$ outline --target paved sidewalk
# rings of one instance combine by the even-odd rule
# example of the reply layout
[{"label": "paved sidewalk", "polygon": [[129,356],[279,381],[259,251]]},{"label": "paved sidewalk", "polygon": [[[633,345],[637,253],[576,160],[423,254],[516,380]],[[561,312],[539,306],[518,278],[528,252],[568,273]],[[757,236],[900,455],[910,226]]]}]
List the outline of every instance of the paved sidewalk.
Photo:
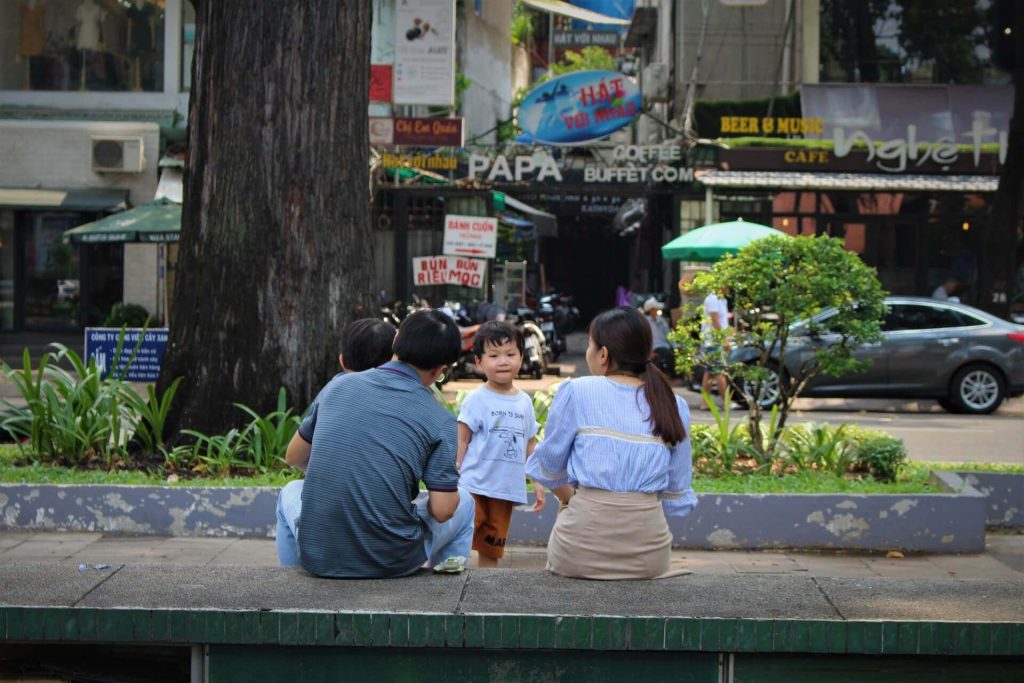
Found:
[{"label": "paved sidewalk", "polygon": [[[910,555],[900,558],[881,555],[843,552],[718,551],[678,550],[673,552],[674,561],[700,575],[780,574],[825,577],[1024,579],[1024,535],[1007,533],[987,535],[985,553],[973,555]],[[211,538],[128,536],[93,533],[18,532],[0,531],[0,565],[43,562],[76,564],[141,565],[224,565],[275,566],[276,562],[274,540],[268,539]],[[510,546],[501,567],[539,570],[544,567],[546,550],[542,547]]]}]

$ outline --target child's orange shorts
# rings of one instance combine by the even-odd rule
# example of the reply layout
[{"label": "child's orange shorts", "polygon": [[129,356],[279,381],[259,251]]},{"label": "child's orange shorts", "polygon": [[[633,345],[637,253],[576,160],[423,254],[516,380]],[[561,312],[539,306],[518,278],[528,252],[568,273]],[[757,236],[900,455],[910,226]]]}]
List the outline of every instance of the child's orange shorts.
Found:
[{"label": "child's orange shorts", "polygon": [[500,559],[503,555],[509,529],[512,511],[515,504],[511,501],[493,498],[473,493],[475,504],[474,532],[472,547],[482,555],[492,559]]}]

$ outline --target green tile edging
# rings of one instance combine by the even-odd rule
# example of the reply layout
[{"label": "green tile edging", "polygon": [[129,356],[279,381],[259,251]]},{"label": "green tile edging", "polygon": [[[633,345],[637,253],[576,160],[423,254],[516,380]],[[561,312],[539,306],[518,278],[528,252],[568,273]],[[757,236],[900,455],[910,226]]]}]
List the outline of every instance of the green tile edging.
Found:
[{"label": "green tile edging", "polygon": [[1024,623],[990,622],[800,620],[486,614],[277,611],[250,611],[98,608],[2,607],[0,611],[0,642],[74,643],[197,644],[374,647],[599,650],[896,655],[1024,656]]}]

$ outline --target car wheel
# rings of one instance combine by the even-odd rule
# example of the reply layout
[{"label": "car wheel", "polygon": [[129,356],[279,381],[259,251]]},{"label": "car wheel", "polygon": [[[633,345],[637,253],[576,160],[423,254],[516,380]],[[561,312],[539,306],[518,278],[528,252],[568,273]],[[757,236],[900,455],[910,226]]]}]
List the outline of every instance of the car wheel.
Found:
[{"label": "car wheel", "polygon": [[987,365],[979,364],[972,364],[962,368],[953,376],[950,392],[948,399],[960,412],[972,414],[986,414],[995,411],[1004,399],[1005,393],[1005,387],[1003,379],[999,371]]},{"label": "car wheel", "polygon": [[[774,405],[781,404],[781,380],[779,367],[775,362],[771,362],[765,367],[769,374],[768,377],[762,385],[758,402],[763,409],[769,409]],[[746,405],[746,396],[754,395],[754,387],[752,381],[742,378],[738,383],[738,393],[735,399],[742,404]]]}]

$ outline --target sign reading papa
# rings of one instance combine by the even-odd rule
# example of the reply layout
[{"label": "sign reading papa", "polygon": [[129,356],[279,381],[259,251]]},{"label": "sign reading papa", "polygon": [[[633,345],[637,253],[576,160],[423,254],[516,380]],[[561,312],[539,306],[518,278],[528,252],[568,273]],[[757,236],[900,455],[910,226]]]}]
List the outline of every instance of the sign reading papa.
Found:
[{"label": "sign reading papa", "polygon": [[415,286],[440,285],[455,285],[478,288],[483,287],[483,279],[486,268],[486,260],[462,257],[440,256],[412,258]]},{"label": "sign reading papa", "polygon": [[519,108],[518,122],[524,133],[516,140],[556,145],[571,145],[603,138],[632,122],[641,111],[642,99],[637,84],[619,73],[607,71],[581,71],[567,74],[543,83],[532,90],[525,98]]}]

